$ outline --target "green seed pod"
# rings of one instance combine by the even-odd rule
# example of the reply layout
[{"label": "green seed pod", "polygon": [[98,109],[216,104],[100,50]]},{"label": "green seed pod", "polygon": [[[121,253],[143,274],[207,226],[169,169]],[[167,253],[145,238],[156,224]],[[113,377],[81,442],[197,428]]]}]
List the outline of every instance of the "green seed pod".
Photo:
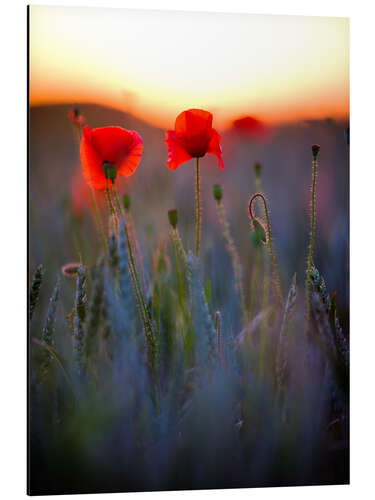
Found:
[{"label": "green seed pod", "polygon": [[219,204],[223,196],[223,190],[222,186],[219,185],[215,185],[213,188],[213,195],[215,199]]},{"label": "green seed pod", "polygon": [[103,170],[105,175],[107,179],[109,179],[114,183],[116,179],[117,175],[117,166],[108,162],[103,162]]},{"label": "green seed pod", "polygon": [[254,165],[254,170],[256,177],[260,177],[261,173],[262,167],[260,163],[256,162]]},{"label": "green seed pod", "polygon": [[168,217],[170,225],[175,229],[176,229],[178,221],[178,212],[176,209],[172,209],[168,211]]},{"label": "green seed pod", "polygon": [[129,195],[128,194],[124,194],[122,199],[124,208],[127,213],[130,209],[131,205],[131,199]]}]

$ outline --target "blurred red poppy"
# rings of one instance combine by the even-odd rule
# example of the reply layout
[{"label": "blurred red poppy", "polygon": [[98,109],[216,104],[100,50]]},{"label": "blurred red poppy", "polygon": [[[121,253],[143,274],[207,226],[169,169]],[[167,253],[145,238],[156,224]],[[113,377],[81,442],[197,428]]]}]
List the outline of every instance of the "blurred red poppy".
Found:
[{"label": "blurred red poppy", "polygon": [[237,119],[233,121],[233,126],[236,131],[242,134],[255,139],[260,138],[264,138],[268,133],[268,129],[266,125],[261,121],[253,117],[249,116],[244,116],[244,117]]},{"label": "blurred red poppy", "polygon": [[140,162],[143,150],[143,140],[137,132],[126,130],[118,126],[111,126],[93,129],[85,125],[81,142],[80,153],[84,176],[89,185],[95,189],[101,190],[106,188],[106,179],[103,168],[103,163],[107,162],[117,167],[117,175],[128,177],[133,174]]},{"label": "blurred red poppy", "polygon": [[168,154],[167,166],[172,170],[174,170],[184,163],[195,157],[196,158],[202,157],[206,154],[214,154],[218,159],[220,168],[224,169],[224,165],[222,159],[222,152],[220,144],[220,136],[218,132],[212,128],[212,122],[213,118],[212,114],[206,111],[197,109],[190,109],[179,114],[175,123],[175,130],[167,130],[165,143],[166,142]]},{"label": "blurred red poppy", "polygon": [[82,217],[83,213],[90,208],[90,193],[89,188],[82,175],[81,167],[75,170],[75,171],[72,177],[70,185],[70,194],[71,208],[75,216],[79,218]]}]

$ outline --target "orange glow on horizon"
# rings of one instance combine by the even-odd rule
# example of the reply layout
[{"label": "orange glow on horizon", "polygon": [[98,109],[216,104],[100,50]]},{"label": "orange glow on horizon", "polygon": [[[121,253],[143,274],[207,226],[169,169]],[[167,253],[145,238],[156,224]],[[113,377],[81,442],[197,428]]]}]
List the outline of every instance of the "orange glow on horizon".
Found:
[{"label": "orange glow on horizon", "polygon": [[[41,7],[31,6],[30,11],[30,102],[31,106],[64,103],[95,103],[130,112],[141,119],[163,128],[171,128],[178,113],[185,109],[194,108],[206,109],[214,113],[214,125],[223,130],[234,119],[247,114],[271,124],[298,120],[324,118],[349,119],[349,23],[347,19],[332,18],[165,12],[89,8]],[[204,32],[204,37],[195,36]]]}]

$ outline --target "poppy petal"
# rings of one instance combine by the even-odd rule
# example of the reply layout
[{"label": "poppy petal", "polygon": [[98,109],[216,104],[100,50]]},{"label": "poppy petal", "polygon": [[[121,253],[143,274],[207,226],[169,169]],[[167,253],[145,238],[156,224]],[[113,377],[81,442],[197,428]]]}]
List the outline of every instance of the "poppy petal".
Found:
[{"label": "poppy petal", "polygon": [[101,157],[103,162],[106,161],[118,166],[121,164],[132,149],[134,145],[134,140],[133,131],[126,130],[118,126],[109,126],[92,130],[92,142],[93,146]]},{"label": "poppy petal", "polygon": [[91,130],[89,126],[86,126],[83,131],[80,151],[84,177],[92,188],[100,190],[105,189],[107,184],[103,169],[103,162],[107,161],[117,166],[119,176],[130,176],[136,169],[140,162],[143,149],[143,140],[137,132],[126,130],[120,127],[114,126],[99,128]]},{"label": "poppy petal", "polygon": [[213,115],[209,112],[203,110],[195,109],[190,109],[179,114],[176,119],[175,126],[175,130],[177,135],[186,135],[191,136],[203,134],[209,134],[212,129],[212,125]]},{"label": "poppy petal", "polygon": [[209,144],[207,149],[207,153],[217,156],[219,162],[219,166],[221,169],[225,169],[224,164],[222,158],[222,151],[220,143],[220,135],[214,128],[212,131],[212,136]]},{"label": "poppy petal", "polygon": [[98,153],[92,144],[92,131],[88,125],[86,125],[83,132],[80,149],[80,153],[83,170],[83,174],[88,184],[94,189],[102,190],[106,188],[106,181],[102,166],[103,161]]},{"label": "poppy petal", "polygon": [[193,109],[182,112],[176,119],[175,128],[176,134],[184,148],[193,157],[201,157],[205,155],[212,135],[212,114],[206,111],[197,109]]},{"label": "poppy petal", "polygon": [[140,163],[143,150],[143,142],[141,136],[137,132],[133,131],[128,131],[132,136],[133,144],[130,148],[126,156],[118,166],[118,174],[127,177],[132,175]]},{"label": "poppy petal", "polygon": [[175,131],[171,130],[166,130],[166,138],[165,142],[167,146],[168,158],[167,163],[168,169],[175,170],[182,164],[192,159],[192,157],[186,150],[182,145],[176,135]]}]

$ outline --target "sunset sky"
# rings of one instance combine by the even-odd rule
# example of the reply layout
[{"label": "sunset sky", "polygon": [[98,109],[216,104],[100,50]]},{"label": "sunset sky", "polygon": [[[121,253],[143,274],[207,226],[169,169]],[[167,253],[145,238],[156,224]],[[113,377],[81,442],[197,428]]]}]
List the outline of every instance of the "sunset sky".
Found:
[{"label": "sunset sky", "polygon": [[73,103],[89,102],[106,105],[132,112],[137,116],[162,127],[172,126],[177,113],[185,109],[196,107],[214,111],[217,125],[224,128],[233,118],[249,114],[270,123],[274,123],[309,118],[347,118],[349,114],[349,20],[344,18],[306,17],[147,11],[111,9],[32,6],[30,10],[30,104]]}]

